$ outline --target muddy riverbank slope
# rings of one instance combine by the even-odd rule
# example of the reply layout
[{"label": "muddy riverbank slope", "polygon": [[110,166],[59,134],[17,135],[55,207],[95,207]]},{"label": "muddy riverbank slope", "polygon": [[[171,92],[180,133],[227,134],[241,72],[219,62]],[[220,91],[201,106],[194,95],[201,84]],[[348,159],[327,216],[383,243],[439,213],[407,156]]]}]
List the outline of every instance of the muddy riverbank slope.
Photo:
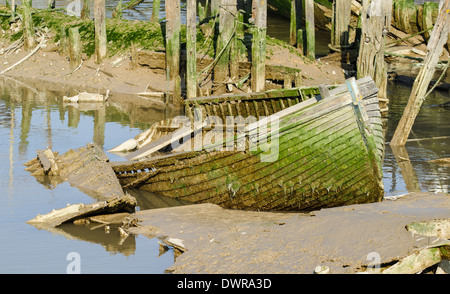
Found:
[{"label": "muddy riverbank slope", "polygon": [[331,208],[309,213],[280,213],[227,210],[211,204],[194,205],[138,211],[135,215],[139,221],[139,226],[128,230],[133,233],[145,235],[149,237],[162,236],[179,239],[187,250],[178,257],[169,271],[182,274],[205,273],[223,274],[238,273],[253,274],[268,273],[308,274],[314,272],[315,266],[328,266],[331,273],[350,273],[365,272],[368,266],[372,269],[377,265],[384,265],[394,262],[413,253],[419,248],[433,244],[437,238],[420,236],[407,231],[406,226],[413,222],[426,221],[449,218],[450,194],[411,193],[396,200],[386,200],[376,203]]}]

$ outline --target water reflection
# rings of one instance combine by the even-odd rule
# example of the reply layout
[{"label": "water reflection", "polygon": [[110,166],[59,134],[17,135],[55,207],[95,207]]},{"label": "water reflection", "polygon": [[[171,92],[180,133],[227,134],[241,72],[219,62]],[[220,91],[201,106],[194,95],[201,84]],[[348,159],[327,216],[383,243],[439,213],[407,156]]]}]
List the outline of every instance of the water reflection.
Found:
[{"label": "water reflection", "polygon": [[[54,85],[44,88],[34,83],[3,77],[0,80],[0,135],[5,139],[0,141],[0,169],[2,173],[0,177],[0,218],[3,224],[0,233],[8,242],[2,245],[0,252],[2,263],[0,272],[46,272],[64,272],[67,261],[65,257],[68,252],[73,251],[80,252],[85,258],[84,272],[133,272],[135,267],[140,269],[135,272],[162,273],[173,261],[173,255],[156,260],[159,253],[159,246],[156,239],[139,238],[131,235],[122,241],[117,231],[112,229],[110,235],[94,227],[76,227],[69,224],[61,227],[50,235],[25,223],[39,213],[46,213],[54,209],[63,207],[69,203],[92,203],[93,199],[67,183],[43,182],[44,186],[27,172],[22,164],[37,156],[35,151],[50,147],[55,151],[62,153],[94,141],[108,150],[127,138],[135,136],[155,122],[163,119],[168,115],[173,115],[164,103],[134,96],[121,96],[113,93],[106,103],[94,104],[63,104],[62,97],[77,94],[75,90]],[[121,253],[115,256],[125,256],[138,255],[142,261],[132,259],[125,261],[120,258],[102,254],[94,247],[85,250],[84,242],[67,244],[65,240],[81,240],[101,245],[103,252]],[[95,252],[93,259],[103,264],[114,264],[109,268],[100,268],[95,270],[96,265],[87,266],[86,258]],[[110,160],[124,160],[109,153]],[[147,247],[139,251],[139,246]],[[24,231],[28,237],[23,238]]]},{"label": "water reflection", "polygon": [[[448,101],[448,91],[443,90],[433,92],[425,101],[413,126],[409,139],[405,147],[400,148],[387,145],[383,169],[385,184],[385,195],[394,195],[415,191],[450,192],[450,167],[430,162],[432,160],[450,157],[450,127],[448,120],[450,109],[441,106]],[[410,85],[400,84],[390,84],[388,88],[388,96],[390,100],[388,119],[386,126],[386,141],[390,141],[409,97],[411,90]]]}]

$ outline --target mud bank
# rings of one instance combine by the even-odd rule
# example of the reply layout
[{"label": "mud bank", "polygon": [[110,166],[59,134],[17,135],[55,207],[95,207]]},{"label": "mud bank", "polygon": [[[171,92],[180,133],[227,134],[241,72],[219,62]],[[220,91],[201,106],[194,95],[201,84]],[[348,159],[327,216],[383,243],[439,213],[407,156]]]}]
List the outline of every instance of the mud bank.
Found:
[{"label": "mud bank", "polygon": [[323,265],[329,267],[332,274],[365,272],[368,266],[389,264],[411,254],[419,248],[433,244],[437,238],[415,235],[405,229],[410,222],[426,221],[449,218],[450,194],[411,193],[395,200],[386,200],[376,203],[325,209],[307,214],[301,213],[279,213],[227,210],[211,204],[194,205],[138,211],[135,215],[139,221],[139,226],[128,229],[131,233],[144,235],[152,238],[156,236],[179,239],[187,250],[176,259],[174,264],[168,271],[180,274],[204,273],[225,274],[238,273],[245,274],[267,273],[312,274],[316,266]]}]

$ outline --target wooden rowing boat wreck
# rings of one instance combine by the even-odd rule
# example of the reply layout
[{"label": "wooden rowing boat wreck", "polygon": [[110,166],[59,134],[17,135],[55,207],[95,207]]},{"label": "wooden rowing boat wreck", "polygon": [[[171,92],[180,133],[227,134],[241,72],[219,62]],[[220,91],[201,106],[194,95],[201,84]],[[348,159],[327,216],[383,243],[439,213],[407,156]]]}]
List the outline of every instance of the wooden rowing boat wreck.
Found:
[{"label": "wooden rowing boat wreck", "polygon": [[244,135],[236,133],[221,140],[217,140],[199,149],[156,156],[149,158],[143,156],[138,160],[110,163],[123,188],[136,188],[195,203],[214,203],[227,208],[271,211],[276,210],[310,210],[328,207],[380,201],[383,196],[382,171],[381,167],[384,150],[384,140],[380,110],[377,94],[378,90],[371,78],[365,78],[357,81],[353,79],[347,80],[345,84],[330,90],[325,90],[322,94],[285,108],[252,123],[246,125]]}]

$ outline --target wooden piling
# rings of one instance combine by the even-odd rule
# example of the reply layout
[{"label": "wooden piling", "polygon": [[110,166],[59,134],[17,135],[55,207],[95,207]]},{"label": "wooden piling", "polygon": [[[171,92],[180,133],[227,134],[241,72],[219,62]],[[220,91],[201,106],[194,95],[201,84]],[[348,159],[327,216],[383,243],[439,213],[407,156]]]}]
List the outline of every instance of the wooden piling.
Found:
[{"label": "wooden piling", "polygon": [[71,70],[74,70],[80,65],[81,61],[81,40],[78,27],[70,27],[68,31],[69,32],[68,36],[69,44],[69,50],[70,66]]},{"label": "wooden piling", "polygon": [[298,29],[297,34],[297,47],[303,54],[304,50],[304,33],[303,29]]},{"label": "wooden piling", "polygon": [[96,63],[100,63],[106,56],[107,52],[107,37],[106,33],[105,10],[105,0],[94,0],[94,12],[95,34],[95,59]]},{"label": "wooden piling", "polygon": [[32,1],[30,0],[22,0],[22,7],[23,32],[24,44],[25,50],[30,50],[34,47],[35,39],[35,32],[31,13]]},{"label": "wooden piling", "polygon": [[245,60],[247,50],[244,43],[244,14],[242,10],[238,10],[236,15],[235,22],[235,26],[236,30],[232,42],[230,50],[230,76],[233,81],[239,80],[239,73],[240,69],[239,64],[240,62]]},{"label": "wooden piling", "polygon": [[386,98],[387,78],[387,67],[384,56],[385,47],[384,36],[384,32],[388,31],[391,23],[392,4],[392,0],[363,0],[361,16],[361,38],[359,52],[357,62],[357,77],[360,78],[367,76],[371,76],[373,78],[379,89],[378,96],[380,98]]},{"label": "wooden piling", "polygon": [[153,0],[152,5],[153,5],[152,9],[152,13],[151,17],[150,22],[158,22],[159,18],[159,16],[160,4],[161,0]]},{"label": "wooden piling", "polygon": [[255,1],[253,2],[255,25],[253,29],[252,44],[252,57],[251,80],[251,85],[252,91],[257,92],[264,91],[265,87],[265,69],[266,47],[267,16],[267,2],[263,0],[261,1]]},{"label": "wooden piling", "polygon": [[291,45],[295,45],[297,42],[297,24],[296,1],[298,0],[291,0],[291,5],[290,24],[290,43]]},{"label": "wooden piling", "polygon": [[233,39],[235,32],[235,16],[237,11],[236,4],[236,0],[221,0],[219,11],[219,34],[217,38],[216,53],[216,58],[218,58],[216,65],[214,69],[214,80],[221,83],[226,82],[230,76],[229,72],[230,58],[230,50]]},{"label": "wooden piling", "polygon": [[186,94],[187,98],[192,98],[197,96],[197,71],[196,48],[196,40],[197,36],[196,23],[196,0],[187,0],[186,37]]},{"label": "wooden piling", "polygon": [[174,79],[174,78],[179,76],[180,72],[180,32],[181,28],[180,15],[180,0],[165,0],[166,22],[166,68],[169,81]]},{"label": "wooden piling", "polygon": [[433,77],[435,70],[435,68],[443,51],[444,46],[447,42],[450,28],[450,0],[441,0],[441,7],[438,18],[430,37],[427,47],[428,51],[424,61],[424,64],[415,80],[408,102],[390,143],[393,146],[404,146],[408,137],[421,106],[426,97],[429,84]]},{"label": "wooden piling", "polygon": [[315,30],[314,7],[314,0],[303,0],[303,8],[305,20],[305,32],[306,40],[304,40],[304,43],[306,43],[306,56],[307,56],[312,59],[315,59]]},{"label": "wooden piling", "polygon": [[349,44],[349,29],[351,13],[351,0],[334,0],[333,3],[332,16],[331,39],[331,44],[333,48],[340,48],[341,46],[345,46]]}]

